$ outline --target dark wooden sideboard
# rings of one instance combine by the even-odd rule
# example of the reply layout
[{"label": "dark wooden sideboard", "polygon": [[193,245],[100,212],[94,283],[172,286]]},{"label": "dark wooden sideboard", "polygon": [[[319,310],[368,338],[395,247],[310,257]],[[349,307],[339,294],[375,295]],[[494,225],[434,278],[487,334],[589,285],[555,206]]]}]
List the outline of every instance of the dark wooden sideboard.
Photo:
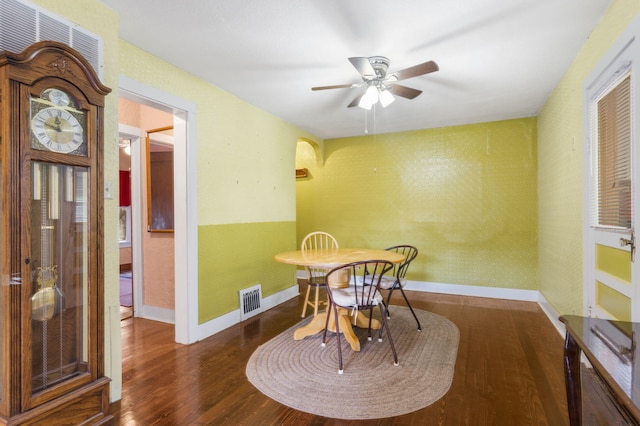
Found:
[{"label": "dark wooden sideboard", "polygon": [[602,384],[601,393],[614,404],[621,418],[615,424],[640,424],[640,355],[636,351],[636,337],[640,331],[640,323],[625,322],[569,315],[559,317],[566,327],[566,334],[564,350],[564,366],[570,425],[589,424],[583,417],[583,412],[581,355],[584,354]]}]

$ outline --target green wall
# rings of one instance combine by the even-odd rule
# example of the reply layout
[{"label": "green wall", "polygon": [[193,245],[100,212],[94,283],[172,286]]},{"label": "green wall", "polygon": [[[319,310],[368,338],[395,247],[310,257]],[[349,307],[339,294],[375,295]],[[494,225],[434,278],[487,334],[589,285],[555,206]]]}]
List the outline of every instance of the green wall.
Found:
[{"label": "green wall", "polygon": [[297,244],[309,231],[322,230],[334,234],[341,246],[384,247],[399,244],[414,244],[420,252],[407,277],[419,281],[524,289],[537,289],[537,173],[536,118],[522,119],[382,135],[325,140],[324,159],[320,162],[312,148],[307,142],[299,142],[296,167],[307,167],[311,176],[297,181]]},{"label": "green wall", "polygon": [[293,267],[284,267],[273,261],[273,254],[295,248],[295,153],[297,140],[302,137],[312,140],[317,138],[286,122],[121,40],[120,45],[121,74],[193,102],[197,108],[197,173],[198,225],[198,316],[200,324],[239,308],[238,290],[260,283],[265,297],[294,285]]},{"label": "green wall", "polygon": [[583,252],[582,248],[583,198],[583,175],[582,171],[583,149],[583,81],[617,38],[640,11],[640,0],[616,0],[611,6],[597,27],[591,34],[572,64],[548,100],[538,117],[539,174],[538,178],[539,196],[539,289],[559,314],[583,314]]},{"label": "green wall", "polygon": [[198,278],[199,285],[198,322],[202,323],[239,308],[238,291],[258,283],[262,285],[263,295],[269,295],[295,284],[294,266],[276,263],[272,257],[277,253],[292,250],[292,237],[295,233],[295,222],[281,222],[201,226],[198,231],[200,264]]}]

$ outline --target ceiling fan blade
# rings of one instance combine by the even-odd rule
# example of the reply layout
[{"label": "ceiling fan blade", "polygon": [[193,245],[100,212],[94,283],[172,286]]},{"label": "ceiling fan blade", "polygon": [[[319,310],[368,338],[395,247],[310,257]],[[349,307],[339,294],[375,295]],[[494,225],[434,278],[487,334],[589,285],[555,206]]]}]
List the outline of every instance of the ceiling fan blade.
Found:
[{"label": "ceiling fan blade", "polygon": [[369,58],[363,57],[350,57],[349,60],[363,78],[367,79],[371,79],[376,77],[376,73],[369,60]]},{"label": "ceiling fan blade", "polygon": [[407,79],[426,74],[440,70],[438,66],[434,61],[429,61],[427,62],[410,67],[393,73],[395,76],[397,81]]},{"label": "ceiling fan blade", "polygon": [[358,106],[361,99],[364,95],[364,93],[359,95],[346,107],[353,107]]},{"label": "ceiling fan blade", "polygon": [[422,93],[422,91],[408,87],[396,84],[392,84],[389,89],[392,94],[403,97],[409,99],[413,99],[418,96]]},{"label": "ceiling fan blade", "polygon": [[311,90],[315,91],[320,90],[335,89],[346,88],[350,88],[359,86],[359,84],[344,84],[340,85],[336,85],[324,86],[312,87]]}]

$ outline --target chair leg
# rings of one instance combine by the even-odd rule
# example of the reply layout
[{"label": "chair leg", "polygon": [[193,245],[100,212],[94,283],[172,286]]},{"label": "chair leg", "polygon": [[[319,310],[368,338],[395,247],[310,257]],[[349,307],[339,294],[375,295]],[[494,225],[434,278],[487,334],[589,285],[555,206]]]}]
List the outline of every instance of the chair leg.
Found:
[{"label": "chair leg", "polygon": [[394,358],[394,366],[398,366],[399,364],[396,350],[392,339],[390,330],[386,317],[383,306],[380,304],[380,308],[382,321],[382,325],[381,328],[385,328],[386,330],[387,336],[389,340]]},{"label": "chair leg", "polygon": [[[388,308],[387,304],[384,303],[384,300],[381,304],[383,307],[384,313],[382,313],[388,317],[389,319]],[[378,330],[378,341],[381,342],[382,340],[383,327],[381,326]]]},{"label": "chair leg", "polygon": [[[335,320],[336,332],[336,336],[338,348],[339,362],[339,368],[338,372],[339,374],[343,374],[343,363],[341,347],[341,343],[339,325],[337,307],[337,305],[333,304],[333,308],[334,314],[336,321]],[[326,332],[326,326],[325,328],[325,334]]]},{"label": "chair leg", "polygon": [[305,318],[306,314],[307,307],[309,302],[309,298],[310,294],[311,286],[310,284],[307,284],[307,289],[305,298],[302,310],[301,318]]},{"label": "chair leg", "polygon": [[331,314],[331,309],[332,305],[330,301],[328,308],[327,306],[325,326],[323,334],[323,340],[321,346],[324,347],[326,346],[326,338],[328,327],[329,321]]},{"label": "chair leg", "polygon": [[373,307],[371,307],[369,311],[368,331],[368,341],[371,341],[372,339],[372,329],[371,324],[372,326],[373,311]]},{"label": "chair leg", "polygon": [[395,288],[395,283],[389,290],[387,299],[386,308],[387,308],[386,311],[387,318],[390,318],[389,305],[390,307],[390,298],[391,300],[392,293]]},{"label": "chair leg", "polygon": [[401,293],[405,300],[405,301],[418,325],[418,331],[422,331],[421,325],[404,291],[401,286],[400,289]]},{"label": "chair leg", "polygon": [[319,300],[319,296],[320,290],[319,286],[316,286],[315,289],[315,296],[314,313],[314,317],[317,316],[318,312]]}]

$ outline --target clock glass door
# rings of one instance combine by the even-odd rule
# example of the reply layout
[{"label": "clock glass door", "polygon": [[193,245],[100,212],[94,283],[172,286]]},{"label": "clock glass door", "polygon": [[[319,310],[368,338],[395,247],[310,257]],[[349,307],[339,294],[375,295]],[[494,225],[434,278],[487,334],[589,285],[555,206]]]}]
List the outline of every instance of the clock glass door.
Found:
[{"label": "clock glass door", "polygon": [[86,373],[88,368],[89,329],[88,325],[89,315],[89,259],[88,187],[89,170],[85,167],[35,161],[31,163],[32,175],[31,218],[31,322],[32,342],[31,349],[32,393],[42,392],[62,382]]}]

